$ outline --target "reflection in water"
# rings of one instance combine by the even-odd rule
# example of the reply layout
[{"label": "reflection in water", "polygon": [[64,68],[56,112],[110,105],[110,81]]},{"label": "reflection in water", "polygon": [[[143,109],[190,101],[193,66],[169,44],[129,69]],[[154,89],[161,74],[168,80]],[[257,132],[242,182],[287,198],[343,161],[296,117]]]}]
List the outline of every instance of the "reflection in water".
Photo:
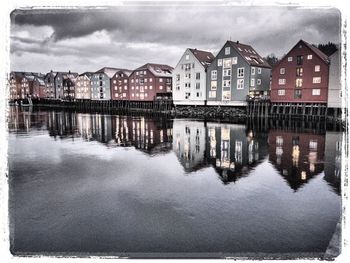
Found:
[{"label": "reflection in water", "polygon": [[270,130],[268,139],[269,141],[269,161],[274,164],[276,168],[289,184],[292,189],[296,190],[313,177],[321,173],[324,169],[324,161],[325,139],[324,135],[308,133],[295,133],[287,131],[274,130]]},{"label": "reflection in water", "polygon": [[[55,138],[66,139],[82,138],[86,141],[98,141],[110,147],[132,147],[151,155],[173,151],[186,172],[190,173],[208,167],[214,167],[221,180],[226,184],[246,175],[267,157],[272,164],[293,190],[297,190],[310,179],[324,171],[324,178],[340,195],[341,149],[341,132],[325,131],[319,128],[310,130],[304,129],[308,124],[293,123],[294,127],[286,125],[287,129],[281,129],[281,123],[277,123],[278,130],[272,126],[269,131],[263,130],[256,126],[248,125],[207,122],[181,119],[169,120],[158,118],[112,115],[75,113],[64,111],[50,111],[46,112],[34,111],[22,111],[17,107],[10,107],[9,116],[9,132],[14,133],[20,133],[46,129],[49,131],[49,135]],[[267,128],[265,123],[260,126]]]},{"label": "reflection in water", "polygon": [[292,123],[274,125],[263,121],[241,124],[220,123],[180,119],[173,120],[140,116],[92,114],[59,111],[21,110],[17,107],[11,107],[9,114],[9,168],[11,239],[11,250],[18,253],[59,252],[107,253],[130,252],[148,252],[287,253],[325,253],[341,213],[340,191],[341,145],[341,132],[328,131],[308,124]]}]

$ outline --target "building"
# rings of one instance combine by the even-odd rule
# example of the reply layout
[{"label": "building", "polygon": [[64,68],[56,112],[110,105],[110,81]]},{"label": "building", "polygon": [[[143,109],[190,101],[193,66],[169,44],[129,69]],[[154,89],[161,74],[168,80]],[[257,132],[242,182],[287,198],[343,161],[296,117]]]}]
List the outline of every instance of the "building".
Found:
[{"label": "building", "polygon": [[134,70],[131,74],[129,78],[129,85],[130,101],[152,101],[158,98],[168,98],[168,99],[172,97],[172,74],[173,68],[167,65],[148,63]]},{"label": "building", "polygon": [[122,69],[107,67],[105,67],[101,69],[92,74],[91,79],[91,100],[111,100],[111,79],[115,74],[118,71]]},{"label": "building", "polygon": [[33,88],[33,92],[32,96],[34,99],[38,99],[45,98],[46,96],[46,84],[43,77],[41,77],[35,76],[33,82],[32,81]]},{"label": "building", "polygon": [[213,61],[209,66],[207,70],[207,105],[245,106],[248,96],[256,98],[262,98],[269,95],[270,82],[271,66],[250,46],[238,42],[227,41],[221,49]]},{"label": "building", "polygon": [[91,78],[93,74],[92,72],[86,72],[81,74],[76,78],[75,87],[75,99],[90,99],[91,97]]},{"label": "building", "polygon": [[13,100],[20,99],[21,92],[22,78],[23,78],[22,73],[18,72],[11,72],[9,78],[9,96],[10,100]]},{"label": "building", "polygon": [[302,40],[300,40],[274,67],[272,71],[271,96],[271,102],[306,103],[318,103],[327,104],[328,95],[329,57],[312,45]]},{"label": "building", "polygon": [[328,98],[328,100],[327,104],[328,108],[338,109],[339,110],[341,108],[342,102],[341,77],[341,54],[340,50],[337,50],[336,52],[332,54],[329,58],[330,59],[329,76]]},{"label": "building", "polygon": [[121,70],[117,72],[116,72],[112,78],[111,81],[111,90],[112,100],[128,100],[130,99],[129,92],[129,77],[133,71],[129,70]]},{"label": "building", "polygon": [[173,72],[173,77],[172,81],[173,85],[173,100],[175,105],[206,105],[206,71],[211,62],[214,60],[214,56],[211,52],[200,50],[187,48],[175,68]]},{"label": "building", "polygon": [[75,99],[75,86],[76,78],[79,76],[78,73],[73,73],[69,71],[70,72],[62,74],[63,82],[62,81],[63,87],[63,99],[67,100],[71,100]]},{"label": "building", "polygon": [[50,72],[45,75],[44,79],[46,86],[46,98],[53,99],[57,98],[56,97],[55,84],[55,79],[57,72],[53,72],[52,69]]}]

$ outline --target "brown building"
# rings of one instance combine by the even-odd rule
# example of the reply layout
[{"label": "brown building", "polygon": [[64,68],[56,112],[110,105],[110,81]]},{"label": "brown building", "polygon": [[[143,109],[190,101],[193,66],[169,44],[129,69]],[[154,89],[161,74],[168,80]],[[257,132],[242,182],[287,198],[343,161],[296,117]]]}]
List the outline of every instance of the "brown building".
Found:
[{"label": "brown building", "polygon": [[114,100],[128,100],[130,99],[129,92],[129,77],[133,71],[129,70],[121,70],[117,72],[116,72],[112,78],[111,81],[111,99]]},{"label": "brown building", "polygon": [[276,168],[282,177],[284,177],[292,189],[296,190],[314,176],[320,174],[324,169],[325,135],[321,134],[307,133],[276,130],[270,130],[268,137],[269,147],[269,160]]},{"label": "brown building", "polygon": [[129,78],[129,92],[131,101],[152,101],[158,98],[172,98],[172,72],[173,68],[167,65],[157,64],[148,63],[134,70],[131,74]]},{"label": "brown building", "polygon": [[271,96],[271,102],[282,102],[305,103],[327,103],[328,93],[329,63],[329,57],[312,45],[302,40],[300,40],[274,67],[272,71]]},{"label": "brown building", "polygon": [[33,81],[32,80],[33,92],[32,96],[34,99],[45,98],[46,96],[46,87],[44,79],[40,77],[35,77]]},{"label": "brown building", "polygon": [[9,82],[9,99],[12,100],[20,99],[21,91],[21,89],[22,75],[16,72],[12,72],[10,73]]}]

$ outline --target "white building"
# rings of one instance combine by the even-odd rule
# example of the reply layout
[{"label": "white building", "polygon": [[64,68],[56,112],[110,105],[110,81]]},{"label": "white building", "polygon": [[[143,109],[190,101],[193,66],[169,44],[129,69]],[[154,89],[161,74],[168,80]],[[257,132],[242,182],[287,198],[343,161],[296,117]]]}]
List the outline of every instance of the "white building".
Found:
[{"label": "white building", "polygon": [[206,69],[214,59],[214,55],[210,52],[194,49],[188,48],[184,53],[173,72],[173,100],[175,105],[206,105]]}]

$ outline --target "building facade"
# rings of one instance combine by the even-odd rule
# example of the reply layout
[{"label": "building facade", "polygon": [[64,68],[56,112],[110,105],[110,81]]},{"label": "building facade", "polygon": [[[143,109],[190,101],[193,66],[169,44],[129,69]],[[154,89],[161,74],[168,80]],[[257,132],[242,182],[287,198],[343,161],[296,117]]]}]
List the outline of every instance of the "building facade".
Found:
[{"label": "building facade", "polygon": [[200,50],[187,48],[178,63],[173,72],[173,77],[172,81],[173,85],[173,100],[175,105],[206,105],[206,72],[207,68],[214,59],[214,55],[210,52]]},{"label": "building facade", "polygon": [[307,42],[300,40],[274,67],[272,71],[271,94],[271,102],[307,103],[327,103],[328,95],[329,58],[321,51]]},{"label": "building facade", "polygon": [[132,72],[131,70],[121,70],[117,72],[116,72],[112,78],[111,81],[111,90],[112,100],[128,100],[130,99],[129,88],[129,77]]},{"label": "building facade", "polygon": [[78,73],[73,73],[69,71],[70,72],[62,74],[63,80],[62,82],[63,86],[63,99],[67,100],[71,100],[75,99],[75,90],[76,78],[78,77]]},{"label": "building facade", "polygon": [[92,72],[87,72],[83,73],[77,77],[75,85],[75,99],[90,99],[91,97],[91,78],[93,74]]},{"label": "building facade", "polygon": [[173,68],[167,65],[158,64],[154,64],[148,63],[134,70],[131,74],[129,78],[129,85],[130,101],[152,101],[159,98],[172,98],[172,74]]},{"label": "building facade", "polygon": [[57,98],[56,97],[55,84],[55,77],[57,73],[58,72],[54,72],[51,70],[50,72],[45,75],[44,79],[46,87],[46,98],[53,99]]},{"label": "building facade", "polygon": [[329,76],[328,98],[328,102],[327,103],[329,108],[341,108],[342,102],[341,78],[341,54],[340,50],[337,50],[336,52],[332,54],[329,58],[330,59]]},{"label": "building facade", "polygon": [[227,41],[208,68],[207,71],[207,105],[245,106],[248,96],[258,98],[266,97],[269,95],[271,66],[250,46],[238,42]]},{"label": "building facade", "polygon": [[38,99],[45,98],[46,96],[46,85],[44,79],[44,78],[36,76],[33,81],[33,92],[32,96],[34,99]]},{"label": "building facade", "polygon": [[115,74],[118,71],[122,69],[115,68],[105,67],[101,69],[92,74],[91,79],[91,100],[111,100],[111,79]]}]

